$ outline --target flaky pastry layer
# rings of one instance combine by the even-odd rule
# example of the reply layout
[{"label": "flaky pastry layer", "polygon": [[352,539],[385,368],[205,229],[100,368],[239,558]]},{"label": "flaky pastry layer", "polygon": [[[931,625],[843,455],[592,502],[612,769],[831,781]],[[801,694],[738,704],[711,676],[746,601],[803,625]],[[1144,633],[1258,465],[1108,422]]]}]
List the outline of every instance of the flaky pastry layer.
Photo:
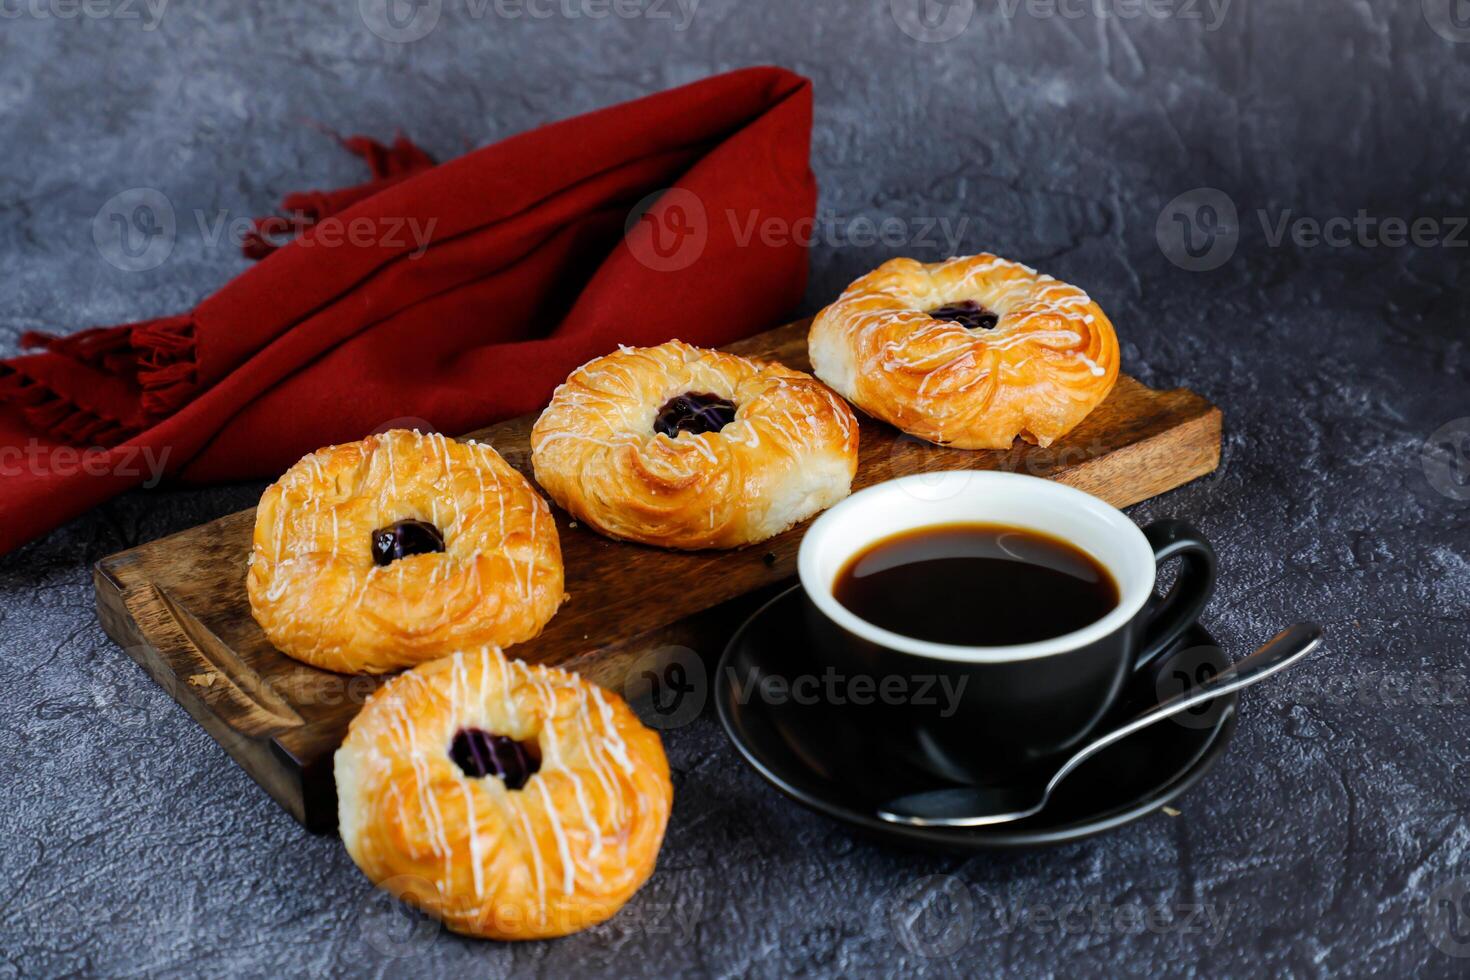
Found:
[{"label": "flaky pastry layer", "polygon": [[[1070,432],[1109,393],[1119,373],[1119,349],[1112,323],[1084,291],[1024,266],[986,253],[927,265],[908,258],[893,259],[855,282],[815,318],[807,342],[816,375],[863,410],[922,440],[967,449],[1007,449],[1017,437],[1045,446]],[[959,322],[931,317],[926,311],[972,300],[999,317],[993,329],[969,329]]]},{"label": "flaky pastry layer", "polygon": [[[669,769],[658,734],[645,727],[619,697],[573,674],[511,660],[494,648],[485,648],[436,660],[394,678],[372,696],[354,720],[334,762],[341,838],[353,860],[376,885],[419,907],[462,934],[499,939],[538,939],[565,935],[605,921],[627,902],[653,871],[673,801]],[[448,754],[457,732],[474,728],[534,745],[541,767],[517,790],[495,775],[468,777]]]},{"label": "flaky pastry layer", "polygon": [[[510,645],[536,636],[564,600],[562,563],[557,530],[548,505],[524,478],[487,445],[395,429],[355,443],[325,448],[303,458],[265,492],[258,506],[247,586],[253,615],[273,644],[288,655],[321,668],[350,673],[383,673],[482,644]],[[446,549],[441,553],[414,554],[381,567],[372,560],[371,533],[400,520],[424,520],[440,529]]]},{"label": "flaky pastry layer", "polygon": [[[857,464],[858,424],[850,408],[813,377],[788,368],[673,341],[655,347],[622,349],[578,368],[558,390],[532,430],[533,465],[537,481],[566,511],[612,537],[679,549],[728,548],[765,540],[847,496]],[[735,420],[717,431],[669,435],[654,431],[655,417],[670,399],[690,392],[711,394],[736,403]]]}]

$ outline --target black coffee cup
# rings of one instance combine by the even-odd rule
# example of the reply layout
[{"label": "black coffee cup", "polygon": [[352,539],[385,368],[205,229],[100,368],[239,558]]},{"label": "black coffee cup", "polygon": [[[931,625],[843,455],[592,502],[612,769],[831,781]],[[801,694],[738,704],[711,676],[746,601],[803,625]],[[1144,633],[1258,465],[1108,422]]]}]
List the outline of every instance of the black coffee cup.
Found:
[{"label": "black coffee cup", "polygon": [[[818,658],[839,674],[868,677],[902,696],[874,702],[871,723],[892,726],[895,741],[914,745],[937,773],[964,781],[1002,778],[1080,745],[1115,705],[1130,676],[1154,663],[1197,618],[1213,592],[1216,559],[1209,543],[1187,523],[1165,519],[1140,530],[1122,511],[1083,491],[1031,476],[983,471],[953,471],[900,478],[864,489],[824,513],[808,529],[800,548],[798,563]],[[834,582],[849,559],[873,543],[905,531],[956,523],[998,524],[1033,530],[1061,539],[1087,553],[1108,571],[1118,587],[1119,603],[1089,626],[1042,641],[1009,646],[960,646],[915,639],[870,624],[833,597]],[[1159,564],[1177,556],[1183,563],[1168,595],[1153,594]],[[954,611],[954,615],[1001,615],[978,599],[975,608]]]}]

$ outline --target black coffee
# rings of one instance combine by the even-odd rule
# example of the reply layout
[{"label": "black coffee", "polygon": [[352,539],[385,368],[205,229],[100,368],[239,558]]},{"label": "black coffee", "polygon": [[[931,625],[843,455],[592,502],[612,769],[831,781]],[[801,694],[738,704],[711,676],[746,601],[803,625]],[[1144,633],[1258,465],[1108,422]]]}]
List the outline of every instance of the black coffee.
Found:
[{"label": "black coffee", "polygon": [[852,612],[875,626],[916,639],[962,646],[1000,646],[1047,640],[1095,623],[1118,605],[1119,591],[1110,574],[1089,555],[1062,540],[1030,530],[1000,525],[964,523],[932,526],[904,532],[877,541],[850,559],[839,572],[833,587],[835,599]]}]

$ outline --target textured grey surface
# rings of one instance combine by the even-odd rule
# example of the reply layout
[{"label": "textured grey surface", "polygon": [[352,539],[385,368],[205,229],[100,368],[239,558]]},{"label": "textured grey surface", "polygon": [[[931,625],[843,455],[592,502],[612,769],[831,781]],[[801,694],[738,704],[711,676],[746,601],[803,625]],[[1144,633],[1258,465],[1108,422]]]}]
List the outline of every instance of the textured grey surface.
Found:
[{"label": "textured grey surface", "polygon": [[[857,247],[848,237],[854,217],[965,221],[960,250],[994,249],[1087,287],[1120,326],[1127,368],[1152,385],[1189,384],[1225,408],[1229,433],[1223,471],[1135,510],[1134,517],[1184,516],[1213,536],[1224,574],[1207,622],[1237,656],[1291,618],[1313,616],[1330,630],[1327,650],[1293,679],[1244,696],[1239,735],[1219,767],[1168,816],[1156,815],[1099,840],[1021,855],[945,858],[881,849],[777,797],[737,760],[709,714],[667,736],[678,801],[656,876],[613,923],[563,941],[515,946],[460,941],[376,896],[334,839],[305,835],[106,638],[93,616],[88,565],[104,554],[252,504],[259,487],[135,492],[0,561],[0,975],[102,974],[860,974],[881,971],[992,975],[1465,975],[1470,968],[1470,877],[1470,507],[1470,427],[1429,458],[1449,460],[1436,491],[1422,463],[1431,433],[1470,414],[1465,232],[1451,219],[1470,214],[1465,172],[1470,50],[1447,1],[1235,0],[1234,5],[1036,4],[983,0],[957,38],[926,44],[900,30],[920,0],[703,0],[683,31],[677,3],[618,7],[671,16],[590,17],[502,15],[522,6],[446,0],[434,31],[413,43],[389,44],[366,28],[357,3],[174,3],[157,22],[142,3],[0,2],[0,350],[26,329],[116,322],[183,309],[243,267],[236,251],[199,232],[193,213],[264,214],[287,190],[357,181],[361,171],[306,122],[387,137],[399,126],[443,157],[555,118],[746,64],[774,61],[813,76],[818,92],[814,164],[835,229],[815,245],[808,312],[888,254],[939,257],[942,243]],[[163,190],[181,216],[179,242],[157,269],[128,273],[102,261],[92,219],[112,195],[141,185]],[[1177,195],[1203,186],[1225,193],[1239,212],[1238,248],[1210,271],[1188,271],[1162,210]],[[1271,241],[1279,218],[1354,216],[1436,219],[1440,243]],[[1049,925],[1045,916],[1076,902],[1089,911]]]}]

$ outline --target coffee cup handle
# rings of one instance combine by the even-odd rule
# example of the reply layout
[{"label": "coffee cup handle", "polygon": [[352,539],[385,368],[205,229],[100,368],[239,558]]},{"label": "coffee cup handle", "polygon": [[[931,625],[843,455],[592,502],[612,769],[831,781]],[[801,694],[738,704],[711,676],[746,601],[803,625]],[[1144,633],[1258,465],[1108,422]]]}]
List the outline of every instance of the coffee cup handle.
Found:
[{"label": "coffee cup handle", "polygon": [[1157,660],[1197,619],[1212,595],[1216,577],[1217,560],[1213,548],[1200,532],[1184,521],[1167,519],[1148,524],[1142,531],[1153,548],[1157,566],[1178,556],[1182,562],[1176,581],[1165,596],[1151,600],[1145,610],[1146,622],[1133,669],[1140,670]]}]

